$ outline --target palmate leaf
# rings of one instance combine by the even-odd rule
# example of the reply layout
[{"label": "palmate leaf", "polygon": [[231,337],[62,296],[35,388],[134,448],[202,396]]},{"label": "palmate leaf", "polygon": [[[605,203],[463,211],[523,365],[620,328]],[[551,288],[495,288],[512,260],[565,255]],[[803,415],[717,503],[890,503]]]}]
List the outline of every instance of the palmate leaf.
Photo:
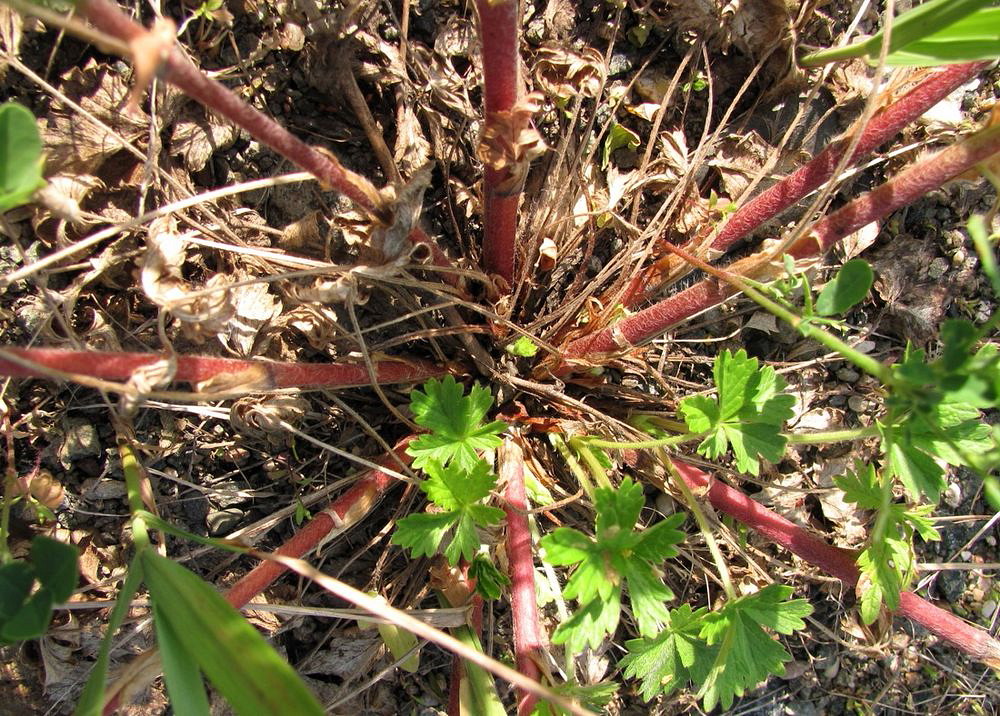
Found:
[{"label": "palmate leaf", "polygon": [[597,512],[595,536],[591,537],[576,529],[561,527],[541,539],[545,562],[561,566],[576,566],[563,591],[564,598],[578,600],[581,608],[557,630],[557,643],[567,643],[574,650],[585,645],[595,646],[618,626],[618,609],[603,606],[620,602],[623,587],[627,589],[640,634],[654,635],[669,617],[663,602],[675,597],[656,570],[656,564],[677,554],[676,546],[686,535],[676,527],[684,520],[684,515],[675,515],[646,530],[638,531],[634,529],[644,501],[642,486],[626,478],[618,489],[601,488],[595,491],[594,501]]},{"label": "palmate leaf", "polygon": [[432,432],[414,439],[407,448],[408,454],[414,457],[413,466],[422,470],[431,460],[448,467],[454,460],[465,471],[472,471],[479,460],[478,451],[499,447],[501,441],[498,435],[506,429],[506,423],[496,421],[483,425],[482,421],[494,401],[490,392],[478,384],[473,386],[468,396],[463,395],[463,387],[450,375],[441,380],[430,380],[423,385],[425,392],[415,389],[411,397],[411,407],[416,423]]},{"label": "palmate leaf", "polygon": [[792,416],[793,396],[781,393],[785,387],[785,381],[769,366],[760,367],[756,358],[749,358],[743,349],[734,354],[727,350],[717,357],[714,368],[714,374],[718,395],[717,400],[706,396],[691,396],[682,400],[679,409],[690,432],[699,434],[708,433],[697,448],[700,454],[712,459],[722,456],[731,445],[739,471],[757,475],[760,469],[759,457],[775,463],[783,456],[787,440],[780,432],[784,422]]},{"label": "palmate leaf", "polygon": [[848,471],[846,475],[834,478],[834,484],[844,492],[845,501],[856,504],[859,508],[873,510],[879,509],[882,503],[882,487],[879,481],[874,466],[856,462],[853,471]]},{"label": "palmate leaf", "polygon": [[812,612],[812,607],[803,599],[787,600],[793,589],[780,585],[770,585],[759,592],[728,603],[721,609],[705,615],[699,635],[711,646],[717,646],[719,650],[711,669],[701,686],[698,695],[703,698],[703,706],[707,712],[720,703],[725,709],[730,708],[735,698],[773,674],[781,676],[784,672],[784,663],[792,658],[779,643],[761,628],[765,626],[786,635],[805,626],[802,618]]},{"label": "palmate leaf", "polygon": [[625,643],[629,653],[621,662],[626,677],[640,679],[642,697],[648,701],[660,694],[668,696],[678,688],[690,682],[700,684],[706,680],[719,648],[710,646],[699,636],[702,626],[701,620],[709,611],[703,607],[694,611],[686,604],[670,612],[664,628],[657,637],[634,639]]},{"label": "palmate leaf", "polygon": [[471,472],[463,471],[455,461],[446,468],[431,459],[423,468],[429,476],[420,486],[428,497],[443,512],[410,515],[399,520],[391,542],[410,549],[413,556],[430,556],[437,553],[449,532],[453,535],[444,548],[444,553],[450,564],[455,565],[462,558],[472,561],[481,543],[476,529],[499,523],[505,515],[501,509],[480,504],[480,500],[488,496],[495,485],[496,476],[485,461],[478,458]]}]

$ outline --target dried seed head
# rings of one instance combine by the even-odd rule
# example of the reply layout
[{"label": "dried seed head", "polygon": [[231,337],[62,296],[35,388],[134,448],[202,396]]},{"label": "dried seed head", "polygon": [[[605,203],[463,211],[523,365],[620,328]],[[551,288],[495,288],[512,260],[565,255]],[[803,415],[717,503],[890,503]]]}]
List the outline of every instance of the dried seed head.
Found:
[{"label": "dried seed head", "polygon": [[509,111],[490,113],[486,119],[486,124],[477,149],[477,156],[490,170],[508,172],[508,176],[495,190],[502,195],[512,195],[520,192],[532,160],[542,155],[547,147],[532,122],[532,118],[541,106],[543,96],[534,92],[528,94]]}]

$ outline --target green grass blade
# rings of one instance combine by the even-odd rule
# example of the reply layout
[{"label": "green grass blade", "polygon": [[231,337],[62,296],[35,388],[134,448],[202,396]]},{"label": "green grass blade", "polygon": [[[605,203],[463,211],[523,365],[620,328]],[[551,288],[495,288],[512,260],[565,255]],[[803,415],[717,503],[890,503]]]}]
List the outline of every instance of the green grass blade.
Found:
[{"label": "green grass blade", "polygon": [[164,677],[173,712],[187,716],[209,716],[210,708],[200,669],[195,661],[188,656],[170,621],[162,615],[162,607],[154,605],[153,611],[157,640],[163,666]]},{"label": "green grass blade", "polygon": [[[979,23],[973,18],[995,3],[995,0],[931,0],[893,18],[887,64],[909,64],[903,61],[904,50],[913,52],[908,46],[934,36],[945,37],[953,27],[964,22],[966,27]],[[801,66],[816,66],[843,59],[866,56],[873,62],[880,56],[883,38],[883,30],[862,41],[845,47],[828,48],[803,57],[800,61]],[[917,64],[940,64],[946,62],[970,61],[983,58],[971,57],[966,60],[940,58],[936,61],[922,61]],[[922,57],[922,53],[913,53],[914,59]],[[953,35],[957,41],[961,37]]]},{"label": "green grass blade", "polygon": [[[895,18],[892,24],[889,52],[893,52],[951,26],[978,10],[992,4],[995,0],[931,0],[915,7]],[[868,40],[868,54],[873,57],[877,57],[881,49],[883,30]]]},{"label": "green grass blade", "polygon": [[172,628],[188,657],[196,662],[212,684],[218,689],[238,714],[258,716],[293,714],[297,716],[323,715],[322,708],[292,668],[280,657],[260,634],[212,587],[190,571],[172,561],[147,550],[141,553],[147,585],[158,613]]},{"label": "green grass blade", "polygon": [[101,644],[96,661],[74,712],[74,716],[101,716],[103,706],[105,685],[110,652],[114,635],[122,624],[128,612],[130,604],[142,582],[143,572],[140,560],[135,558],[130,565],[115,605],[110,614],[107,630]]}]

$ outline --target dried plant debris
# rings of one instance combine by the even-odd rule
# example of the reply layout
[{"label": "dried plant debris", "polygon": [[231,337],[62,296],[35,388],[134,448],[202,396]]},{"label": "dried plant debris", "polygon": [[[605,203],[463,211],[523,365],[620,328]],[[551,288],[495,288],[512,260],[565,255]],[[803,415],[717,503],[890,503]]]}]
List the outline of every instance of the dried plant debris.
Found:
[{"label": "dried plant debris", "polygon": [[170,143],[171,155],[180,156],[189,172],[201,171],[215,152],[226,149],[231,146],[238,136],[238,131],[231,123],[217,120],[212,114],[193,107],[173,125]]},{"label": "dried plant debris", "polygon": [[[97,174],[105,163],[124,149],[127,143],[143,146],[148,133],[148,117],[139,108],[124,112],[130,91],[128,80],[115,65],[101,64],[91,59],[83,68],[73,68],[63,76],[59,89],[82,107],[85,112],[106,126],[100,126],[88,117],[57,101],[41,123],[42,134],[47,153],[46,168],[48,172],[74,174]],[[130,157],[129,164],[137,161],[134,157]]]}]

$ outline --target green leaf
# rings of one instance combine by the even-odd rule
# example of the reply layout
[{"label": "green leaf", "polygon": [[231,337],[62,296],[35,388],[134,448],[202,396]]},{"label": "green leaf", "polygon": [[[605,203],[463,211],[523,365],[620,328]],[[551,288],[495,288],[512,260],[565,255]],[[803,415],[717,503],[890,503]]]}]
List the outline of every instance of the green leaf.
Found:
[{"label": "green leaf", "polygon": [[480,459],[476,451],[496,448],[502,443],[498,435],[506,429],[506,424],[497,420],[483,426],[482,421],[494,400],[487,389],[475,384],[468,396],[463,396],[463,387],[450,375],[441,380],[431,380],[423,385],[425,393],[416,388],[412,393],[411,404],[415,422],[432,432],[427,435],[422,435],[411,442],[407,449],[408,454],[414,457],[413,466],[421,470],[431,460],[447,467],[453,460],[463,469],[471,473]]},{"label": "green leaf", "polygon": [[476,580],[476,592],[487,599],[500,599],[503,587],[510,585],[510,579],[493,564],[487,556],[480,554],[475,557],[469,569],[469,577]]},{"label": "green leaf", "polygon": [[43,587],[32,594],[15,613],[0,625],[0,643],[9,643],[37,638],[43,635],[47,629],[52,617],[52,608],[54,601],[51,593],[48,589]]},{"label": "green leaf", "polygon": [[834,316],[843,314],[866,297],[870,291],[874,278],[870,265],[862,259],[854,259],[845,263],[831,281],[829,281],[817,298],[815,304],[815,312],[821,316]]},{"label": "green leaf", "polygon": [[393,624],[379,623],[377,627],[379,634],[395,660],[401,660],[407,653],[411,655],[398,664],[401,668],[410,673],[416,673],[419,668],[420,654],[419,649],[410,653],[418,643],[416,636],[412,633]]},{"label": "green leaf", "polygon": [[0,625],[20,610],[30,593],[34,580],[34,571],[32,564],[19,560],[0,566]]},{"label": "green leaf", "polygon": [[699,636],[711,645],[719,648],[711,670],[702,685],[698,695],[704,699],[703,706],[707,712],[720,703],[725,709],[731,708],[735,696],[740,696],[772,674],[784,675],[784,662],[792,659],[783,646],[761,628],[766,626],[786,635],[804,627],[803,617],[813,612],[811,606],[803,599],[785,601],[792,592],[792,588],[779,585],[770,585],[759,592],[727,603],[721,610],[704,615]]},{"label": "green leaf", "polygon": [[447,533],[458,521],[453,513],[441,514],[417,514],[409,515],[397,521],[397,526],[391,538],[392,543],[410,549],[412,557],[431,556],[437,553],[439,546]]},{"label": "green leaf", "polygon": [[943,469],[926,453],[921,451],[904,439],[897,438],[888,443],[887,455],[892,473],[901,480],[913,499],[919,499],[924,494],[935,503],[946,486]]},{"label": "green leaf", "polygon": [[136,557],[130,564],[123,583],[108,620],[108,625],[100,646],[97,657],[74,712],[74,716],[102,716],[104,700],[104,691],[110,655],[115,634],[123,622],[131,607],[131,603],[142,581],[143,573],[140,558]]},{"label": "green leaf", "polygon": [[[593,684],[581,684],[570,682],[559,683],[549,688],[557,694],[577,702],[585,708],[596,713],[603,713],[620,686],[616,683],[611,681],[603,681]],[[544,700],[538,700],[532,712],[532,716],[570,716],[570,712],[556,705]]]},{"label": "green leaf", "polygon": [[846,475],[834,478],[834,482],[844,493],[844,499],[863,509],[876,510],[880,508],[882,503],[882,488],[873,466],[856,462],[854,471],[848,471]]},{"label": "green leaf", "polygon": [[538,351],[538,347],[530,338],[522,335],[512,343],[506,346],[505,350],[512,355],[519,357],[532,357],[536,355]]},{"label": "green leaf", "polygon": [[679,406],[679,410],[684,419],[689,431],[693,433],[700,433],[707,432],[714,428],[720,421],[719,405],[717,401],[707,396],[695,395],[683,399]]},{"label": "green leaf", "polygon": [[456,565],[461,557],[471,561],[479,549],[480,541],[477,529],[501,522],[505,514],[501,509],[480,504],[480,500],[488,497],[497,480],[486,461],[477,458],[472,472],[465,472],[455,462],[445,468],[432,459],[423,467],[430,477],[421,483],[421,488],[432,502],[445,512],[407,516],[399,520],[391,542],[411,549],[414,556],[430,556],[436,553],[449,530],[453,530],[452,538],[445,547],[444,554],[452,565]]},{"label": "green leaf", "polygon": [[599,488],[594,493],[596,535],[591,537],[573,528],[560,527],[540,540],[546,563],[562,566],[576,565],[563,591],[564,598],[576,600],[582,607],[556,631],[562,641],[578,646],[584,644],[596,645],[604,637],[596,632],[603,627],[611,634],[617,626],[617,606],[611,614],[597,605],[610,602],[619,603],[623,587],[627,588],[634,615],[641,635],[655,634],[666,620],[668,613],[662,602],[675,598],[663,581],[655,566],[664,559],[676,555],[675,545],[684,539],[685,534],[675,528],[684,520],[683,515],[675,515],[647,530],[636,530],[635,525],[645,500],[642,486],[627,478],[617,489]]},{"label": "green leaf", "polygon": [[675,595],[662,581],[661,577],[655,574],[648,563],[638,560],[625,560],[622,572],[625,578],[632,610],[641,634],[648,635],[657,633],[668,619],[668,611],[664,602],[674,599]]},{"label": "green leaf", "polygon": [[614,591],[607,599],[593,599],[582,606],[557,628],[553,634],[552,641],[557,644],[565,644],[568,652],[573,655],[578,654],[588,647],[596,650],[603,642],[606,634],[614,633],[620,617],[620,596],[618,591]]},{"label": "green leaf", "polygon": [[656,637],[629,640],[626,644],[629,653],[621,661],[626,678],[641,679],[641,697],[649,702],[659,694],[667,697],[678,688],[689,682],[702,683],[709,673],[718,649],[707,644],[699,636],[702,626],[701,620],[709,611],[703,607],[694,612],[687,604],[670,611],[665,627]]},{"label": "green leaf", "polygon": [[153,612],[157,643],[163,667],[163,673],[173,713],[197,716],[208,716],[211,712],[201,673],[196,661],[189,657],[168,618],[163,615],[161,607],[154,605]]},{"label": "green leaf", "polygon": [[861,594],[859,609],[864,623],[869,624],[876,620],[884,602],[891,611],[899,608],[899,595],[904,583],[903,574],[910,571],[912,563],[912,549],[907,542],[887,536],[883,541],[870,544],[858,557],[857,562],[862,575],[860,582]]},{"label": "green leaf", "polygon": [[942,64],[996,59],[1000,53],[1000,8],[980,8],[967,16],[903,46],[897,51],[889,53],[885,64],[893,66],[934,66]]},{"label": "green leaf", "polygon": [[606,169],[610,161],[611,155],[618,149],[626,147],[630,149],[636,149],[640,144],[640,138],[636,133],[621,124],[613,123],[610,128],[605,138],[602,150],[601,168]]},{"label": "green leaf", "polygon": [[42,585],[49,589],[55,602],[64,602],[71,596],[77,585],[78,577],[77,560],[79,551],[71,545],[39,535],[32,538],[31,551],[31,560],[35,568],[36,576]]},{"label": "green leaf", "polygon": [[434,504],[445,510],[457,510],[476,503],[488,496],[496,483],[496,476],[484,460],[478,459],[471,470],[465,470],[455,465],[447,467],[431,459],[423,468],[429,477],[421,483],[420,488]]},{"label": "green leaf", "polygon": [[34,117],[28,109],[14,102],[8,102],[0,106],[0,213],[29,202],[33,194],[45,184],[42,178],[42,143]]},{"label": "green leaf", "polygon": [[787,441],[780,431],[784,422],[793,416],[794,397],[783,393],[785,382],[770,366],[760,367],[756,358],[749,358],[743,349],[734,354],[726,350],[715,359],[714,372],[718,398],[714,399],[704,396],[690,396],[681,402],[679,409],[691,433],[709,433],[698,446],[698,453],[713,459],[719,457],[731,445],[739,471],[757,475],[760,469],[759,456],[776,463],[782,458]]},{"label": "green leaf", "polygon": [[677,513],[640,532],[633,548],[635,555],[650,562],[657,562],[677,556],[679,553],[675,546],[684,541],[686,534],[676,528],[684,522],[686,518],[683,513]]},{"label": "green leaf", "polygon": [[147,549],[140,556],[150,595],[159,616],[165,618],[189,658],[195,662],[238,714],[256,715],[271,714],[324,714],[323,709],[295,672],[264,639],[214,588],[180,565]]}]

